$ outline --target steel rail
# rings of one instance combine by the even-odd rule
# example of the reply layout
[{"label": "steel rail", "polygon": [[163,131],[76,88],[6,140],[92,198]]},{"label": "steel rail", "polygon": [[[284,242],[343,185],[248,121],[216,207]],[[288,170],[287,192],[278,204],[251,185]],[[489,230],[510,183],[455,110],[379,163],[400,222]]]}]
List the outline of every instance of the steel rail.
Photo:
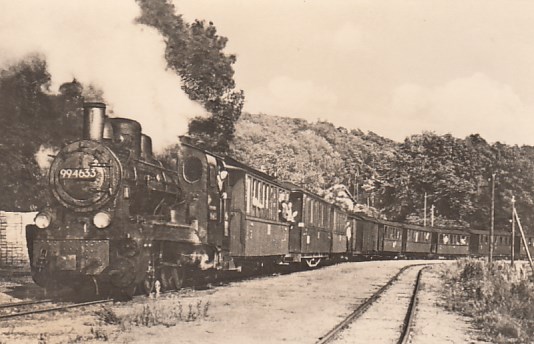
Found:
[{"label": "steel rail", "polygon": [[316,344],[324,344],[328,343],[334,339],[336,335],[344,329],[352,322],[359,317],[396,281],[397,281],[401,274],[405,272],[409,268],[420,266],[425,266],[429,264],[412,264],[404,267],[396,274],[383,286],[361,304],[350,314],[342,321],[327,333],[324,336],[320,337]]},{"label": "steel rail", "polygon": [[36,304],[49,303],[54,301],[50,299],[45,299],[47,300],[29,301],[24,301],[20,302],[8,303],[0,304],[0,309],[10,308],[13,307],[31,305]]},{"label": "steel rail", "polygon": [[409,340],[416,311],[416,305],[417,307],[419,289],[420,289],[422,273],[428,267],[423,267],[418,273],[416,281],[413,292],[408,309],[401,334],[401,336],[396,344],[407,344]]},{"label": "steel rail", "polygon": [[58,306],[40,309],[35,310],[31,310],[10,314],[0,315],[0,320],[12,318],[26,315],[30,315],[49,312],[65,310],[73,308],[81,307],[98,304],[109,303],[115,301],[110,299],[104,300],[99,300],[80,303],[68,304],[69,305]]}]

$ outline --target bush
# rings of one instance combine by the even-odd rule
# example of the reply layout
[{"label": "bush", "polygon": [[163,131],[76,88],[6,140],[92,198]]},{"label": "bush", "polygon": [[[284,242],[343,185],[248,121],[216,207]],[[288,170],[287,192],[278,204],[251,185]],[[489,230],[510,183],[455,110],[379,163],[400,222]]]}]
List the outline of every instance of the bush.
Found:
[{"label": "bush", "polygon": [[442,276],[445,282],[443,291],[447,301],[446,308],[463,313],[474,318],[477,324],[489,333],[497,343],[530,343],[534,332],[534,287],[528,278],[526,267],[518,264],[513,267],[507,262],[495,262],[491,265],[482,260],[468,259],[463,259],[458,261],[456,265],[451,266],[443,272]]}]

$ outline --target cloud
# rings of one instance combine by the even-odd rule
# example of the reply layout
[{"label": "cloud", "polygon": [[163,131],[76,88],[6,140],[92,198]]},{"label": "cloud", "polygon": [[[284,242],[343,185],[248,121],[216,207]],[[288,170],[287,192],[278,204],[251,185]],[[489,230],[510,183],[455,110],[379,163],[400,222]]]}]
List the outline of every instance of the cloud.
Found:
[{"label": "cloud", "polygon": [[[247,93],[247,100],[251,101],[245,105],[246,111],[253,112],[261,112],[276,115],[317,116],[323,113],[323,109],[334,107],[337,103],[338,99],[336,95],[325,87],[317,85],[309,80],[298,80],[285,76],[278,76],[270,80],[267,87],[253,90]],[[253,103],[253,107],[247,107]]]},{"label": "cloud", "polygon": [[481,73],[476,73],[468,77],[455,79],[433,88],[428,88],[415,84],[409,83],[401,85],[394,90],[392,99],[391,112],[394,118],[404,121],[408,119],[411,124],[416,123],[418,130],[430,129],[442,133],[449,132],[457,136],[464,136],[473,133],[478,133],[490,140],[499,140],[511,143],[517,143],[519,135],[527,132],[534,124],[531,114],[533,109],[529,104],[524,103],[509,85],[496,81]]},{"label": "cloud", "polygon": [[92,84],[104,90],[104,95],[115,114],[135,119],[142,123],[144,132],[152,136],[156,149],[177,141],[176,135],[186,132],[188,117],[206,113],[198,104],[191,102],[180,88],[181,79],[166,68],[164,57],[165,45],[161,36],[153,29],[139,25],[134,22],[140,11],[134,1],[114,1],[56,0],[46,1],[32,0],[20,2],[3,2],[0,6],[0,65],[11,63],[29,54],[37,52],[45,55],[53,81],[53,87],[56,91],[60,84],[75,78],[85,84]]}]

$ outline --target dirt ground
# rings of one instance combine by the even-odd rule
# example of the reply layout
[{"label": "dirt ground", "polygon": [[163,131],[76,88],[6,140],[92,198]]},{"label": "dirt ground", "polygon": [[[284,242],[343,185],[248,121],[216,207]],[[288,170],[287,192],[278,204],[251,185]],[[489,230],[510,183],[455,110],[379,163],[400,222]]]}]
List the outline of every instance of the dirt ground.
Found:
[{"label": "dirt ground", "polygon": [[489,343],[485,340],[485,336],[471,324],[471,319],[467,317],[445,310],[443,306],[446,301],[442,295],[442,282],[440,278],[440,266],[436,266],[430,269],[426,269],[423,275],[414,322],[414,329],[410,343],[415,344],[448,344],[452,343],[463,344],[463,343],[476,344]]},{"label": "dirt ground", "polygon": [[[362,301],[388,281],[402,266],[420,262],[416,261],[371,261],[339,264],[316,270],[235,282],[225,286],[204,290],[185,290],[179,295],[163,295],[158,298],[142,298],[126,303],[119,303],[106,308],[99,306],[50,315],[41,315],[0,323],[0,343],[101,343],[105,341],[115,343],[282,343],[314,343],[354,309]],[[435,302],[440,281],[435,276],[424,280],[424,301],[420,306],[424,315],[416,319],[416,326],[424,328],[414,338],[414,343],[438,343],[431,333],[437,318],[444,312]],[[468,331],[463,325],[466,321],[460,318],[459,323],[447,321],[450,331]],[[471,342],[450,337],[447,343],[467,343]],[[417,340],[418,335],[426,335],[425,339]]]}]

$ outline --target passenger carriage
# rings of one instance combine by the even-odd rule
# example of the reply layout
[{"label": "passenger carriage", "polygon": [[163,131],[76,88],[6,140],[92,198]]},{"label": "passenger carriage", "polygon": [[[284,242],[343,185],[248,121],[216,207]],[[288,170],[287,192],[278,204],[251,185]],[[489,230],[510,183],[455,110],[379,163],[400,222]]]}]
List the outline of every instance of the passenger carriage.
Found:
[{"label": "passenger carriage", "polygon": [[[328,258],[332,250],[332,236],[334,231],[332,226],[339,222],[333,219],[335,216],[339,217],[339,211],[334,212],[331,204],[317,195],[289,183],[282,184],[287,188],[291,188],[286,207],[291,208],[292,214],[288,214],[291,219],[289,245],[289,253],[286,257],[286,261],[295,262],[299,262],[304,261],[310,267],[315,267],[324,259]],[[344,253],[346,250],[346,238],[344,245]],[[285,209],[281,209],[282,216]],[[338,250],[337,244],[334,250]]]},{"label": "passenger carriage", "polygon": [[[472,256],[485,256],[489,254],[490,240],[490,232],[487,230],[475,230],[470,230],[471,236],[470,251]],[[502,257],[511,257],[511,233],[503,231],[494,231],[494,247],[493,256],[497,258]],[[516,257],[519,257],[521,247],[521,239],[518,235],[515,239],[514,249]]]},{"label": "passenger carriage", "polygon": [[435,255],[435,248],[433,251],[432,238],[433,234],[437,230],[431,227],[426,227],[408,224],[403,224],[403,246],[402,250],[405,255],[409,257],[415,257],[426,258]]},{"label": "passenger carriage", "polygon": [[378,249],[384,256],[397,257],[402,255],[403,231],[402,224],[394,222],[383,220],[377,220],[380,225],[378,235],[379,244]]},{"label": "passenger carriage", "polygon": [[246,166],[232,159],[226,158],[224,167],[228,174],[228,185],[226,199],[226,204],[228,223],[229,243],[228,247],[230,255],[237,264],[241,265],[252,261],[254,265],[267,263],[271,264],[280,263],[289,252],[289,233],[290,223],[280,217],[281,203],[289,193],[288,189],[275,182],[274,177]]},{"label": "passenger carriage", "polygon": [[365,258],[377,256],[379,252],[379,229],[380,225],[377,219],[372,218],[362,214],[349,214],[348,217],[351,233],[349,243],[349,251],[351,256],[361,258]]},{"label": "passenger carriage", "polygon": [[469,248],[470,236],[468,232],[462,230],[456,229],[436,228],[436,232],[433,232],[432,243],[432,253],[434,253],[440,257],[446,257],[465,256],[469,255]]}]

